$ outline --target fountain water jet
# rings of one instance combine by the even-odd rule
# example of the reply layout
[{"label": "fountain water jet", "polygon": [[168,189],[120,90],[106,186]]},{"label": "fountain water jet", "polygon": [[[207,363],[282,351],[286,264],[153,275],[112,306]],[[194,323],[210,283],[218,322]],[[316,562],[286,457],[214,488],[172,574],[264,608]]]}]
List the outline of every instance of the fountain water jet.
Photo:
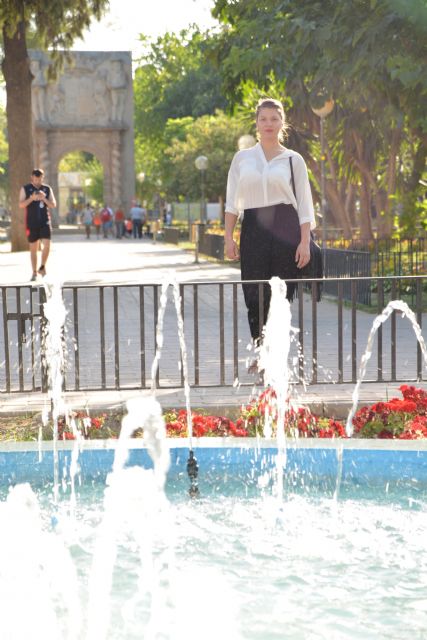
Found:
[{"label": "fountain water jet", "polygon": [[62,291],[60,282],[44,280],[44,287],[46,294],[46,301],[43,306],[47,324],[44,330],[44,355],[48,376],[48,396],[51,402],[51,409],[53,425],[54,494],[54,500],[57,504],[59,483],[58,472],[58,453],[57,449],[58,433],[58,418],[64,410],[62,390],[64,363],[63,334],[66,316],[66,311],[62,297]]},{"label": "fountain water jet", "polygon": [[[117,540],[120,529],[124,527],[133,534],[140,557],[140,572],[138,593],[134,599],[134,607],[145,592],[151,594],[151,609],[146,638],[169,638],[172,626],[170,600],[169,568],[171,564],[172,547],[170,510],[164,491],[166,477],[170,462],[169,448],[166,443],[166,431],[159,403],[153,398],[129,400],[127,404],[128,414],[123,418],[120,436],[115,454],[112,473],[108,475],[104,501],[104,516],[99,528],[91,572],[89,589],[88,640],[95,638],[102,640],[108,636],[109,620],[105,607],[111,592],[113,572],[117,553]],[[129,439],[134,431],[143,426],[147,448],[154,465],[153,471],[135,467],[126,468]]]},{"label": "fountain water jet", "polygon": [[285,419],[289,403],[289,372],[288,359],[290,347],[290,338],[292,330],[290,304],[286,297],[286,282],[277,277],[273,277],[270,281],[271,290],[271,299],[269,312],[263,335],[259,356],[259,370],[264,372],[264,383],[266,387],[270,386],[274,390],[276,395],[277,425],[276,431],[278,452],[277,457],[277,494],[280,504],[283,499],[283,472],[286,465],[286,452]]},{"label": "fountain water jet", "polygon": [[353,421],[357,408],[360,388],[366,374],[367,365],[372,354],[373,341],[379,328],[390,316],[394,311],[398,311],[402,312],[403,317],[407,317],[413,328],[422,352],[425,365],[427,366],[427,349],[421,331],[420,327],[413,312],[406,303],[400,300],[394,300],[389,302],[382,312],[375,319],[369,334],[365,351],[361,358],[358,378],[352,396],[352,406],[347,418],[346,425],[346,432],[348,437],[352,437],[353,433]]},{"label": "fountain water jet", "polygon": [[199,496],[198,479],[198,468],[197,460],[194,455],[192,437],[193,439],[192,417],[190,399],[190,389],[188,379],[187,353],[184,332],[184,325],[181,310],[181,298],[179,289],[179,285],[174,276],[170,275],[162,284],[156,332],[156,351],[151,370],[152,380],[151,390],[155,397],[156,380],[163,344],[163,326],[164,318],[167,302],[167,293],[169,286],[172,286],[174,303],[177,317],[178,338],[180,346],[181,358],[181,364],[183,369],[184,389],[186,405],[188,437],[189,443],[189,457],[187,463],[187,471],[190,481],[189,496],[194,498]]}]

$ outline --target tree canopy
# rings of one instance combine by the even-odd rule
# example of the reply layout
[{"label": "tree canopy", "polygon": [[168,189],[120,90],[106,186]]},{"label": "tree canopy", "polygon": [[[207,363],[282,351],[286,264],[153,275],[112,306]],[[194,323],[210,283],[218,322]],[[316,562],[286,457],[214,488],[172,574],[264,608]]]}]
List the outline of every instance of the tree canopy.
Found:
[{"label": "tree canopy", "polygon": [[320,148],[318,142],[319,123],[310,109],[329,95],[335,99],[336,107],[328,122],[328,169],[327,192],[341,226],[346,227],[346,201],[353,188],[359,191],[362,213],[360,221],[365,239],[371,237],[370,216],[374,202],[379,216],[379,233],[390,234],[396,196],[405,203],[405,193],[412,209],[422,186],[421,179],[426,157],[427,111],[427,77],[424,70],[427,62],[427,8],[425,0],[355,0],[351,2],[331,0],[282,0],[279,4],[275,0],[235,2],[231,0],[216,0],[214,14],[226,25],[213,54],[223,73],[225,90],[230,100],[237,102],[244,98],[246,83],[251,82],[265,91],[271,91],[272,80],[286,81],[286,97],[292,103],[290,114],[314,175],[318,175]]},{"label": "tree canopy", "polygon": [[137,63],[134,86],[135,104],[135,117],[136,129],[139,136],[152,139],[162,134],[167,121],[171,119],[177,119],[189,116],[196,118],[203,115],[214,113],[216,109],[223,109],[228,105],[221,92],[221,76],[205,54],[209,44],[209,35],[200,31],[194,26],[177,34],[167,33],[153,41],[142,35],[141,40],[145,43],[146,52]]},{"label": "tree canopy", "polygon": [[229,116],[218,110],[215,114],[202,116],[192,121],[184,121],[184,135],[174,137],[172,131],[179,129],[180,121],[169,121],[166,130],[166,134],[170,134],[170,142],[168,147],[165,151],[166,160],[165,167],[165,179],[167,188],[170,195],[177,199],[181,198],[185,195],[189,198],[195,200],[200,199],[200,187],[199,172],[195,167],[195,159],[202,154],[208,158],[208,168],[205,181],[206,195],[211,201],[219,201],[224,195],[228,171],[233,155],[237,152],[239,138],[248,131],[245,121],[241,118]]},{"label": "tree canopy", "polygon": [[[169,199],[192,195],[194,191],[194,159],[190,163],[193,174],[193,180],[181,184],[173,172],[178,170],[179,162],[172,157],[171,152],[179,142],[184,143],[190,130],[196,125],[198,118],[214,114],[216,110],[226,108],[227,102],[221,91],[221,77],[219,71],[209,59],[206,53],[211,37],[193,25],[177,34],[167,33],[153,40],[141,35],[141,39],[145,44],[145,53],[137,63],[134,84],[135,108],[135,144],[137,173],[142,171],[145,175],[143,189],[145,198],[152,198],[159,189],[160,181],[162,193]],[[184,192],[189,184],[191,193]]]}]

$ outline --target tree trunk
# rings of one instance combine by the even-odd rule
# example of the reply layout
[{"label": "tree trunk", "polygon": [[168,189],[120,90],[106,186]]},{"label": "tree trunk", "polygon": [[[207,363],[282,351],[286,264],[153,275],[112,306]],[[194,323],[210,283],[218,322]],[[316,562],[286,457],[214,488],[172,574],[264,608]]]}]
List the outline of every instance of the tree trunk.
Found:
[{"label": "tree trunk", "polygon": [[347,183],[347,190],[345,196],[345,209],[349,218],[351,227],[356,226],[356,217],[355,213],[356,209],[356,186],[350,183]]},{"label": "tree trunk", "polygon": [[386,239],[391,237],[392,231],[392,222],[387,200],[387,196],[384,189],[380,189],[374,193],[374,201],[377,214],[377,235],[378,239]]},{"label": "tree trunk", "polygon": [[406,193],[413,191],[416,189],[422,177],[423,172],[425,171],[427,151],[427,136],[423,136],[420,140],[415,153],[413,162],[413,166],[411,174],[407,182],[404,187]]},{"label": "tree trunk", "polygon": [[341,226],[342,226],[344,238],[349,239],[352,237],[351,224],[345,205],[345,199],[342,192],[342,182],[339,180],[333,157],[329,145],[327,145],[327,154],[330,176],[331,174],[331,181],[327,181],[326,188],[327,198],[329,199],[331,206],[336,212],[335,216],[339,221]]},{"label": "tree trunk", "polygon": [[359,222],[360,226],[360,238],[362,242],[370,242],[373,238],[371,215],[371,186],[368,179],[362,175],[362,184],[360,190],[360,218]]},{"label": "tree trunk", "polygon": [[[351,228],[350,221],[346,213],[343,200],[342,199],[339,192],[337,181],[329,178],[325,180],[325,195],[328,205],[328,213],[333,219],[336,226],[343,229],[343,234],[345,238],[351,238]],[[307,154],[306,161],[317,181],[320,185],[320,169],[319,165],[312,156]]]},{"label": "tree trunk", "polygon": [[29,180],[32,168],[32,156],[33,152],[32,131],[31,86],[32,78],[26,44],[25,29],[25,24],[22,20],[17,26],[15,34],[11,36],[6,25],[3,29],[4,57],[2,65],[3,74],[5,79],[7,103],[6,108],[9,144],[9,167],[11,211],[11,245],[12,251],[22,251],[28,249],[25,225],[25,210],[18,207],[20,187]]},{"label": "tree trunk", "polygon": [[377,228],[379,238],[388,238],[392,235],[393,229],[393,222],[394,208],[391,204],[391,196],[395,194],[396,190],[397,172],[396,163],[401,140],[401,126],[397,126],[391,131],[386,174],[386,189],[379,189],[375,196],[375,200],[378,217]]}]

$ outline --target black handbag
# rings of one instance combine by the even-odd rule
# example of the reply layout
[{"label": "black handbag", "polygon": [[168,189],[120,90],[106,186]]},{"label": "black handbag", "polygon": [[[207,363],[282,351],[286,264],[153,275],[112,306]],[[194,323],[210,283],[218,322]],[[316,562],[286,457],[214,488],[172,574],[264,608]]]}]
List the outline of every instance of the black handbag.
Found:
[{"label": "black handbag", "polygon": [[[323,253],[321,247],[315,242],[312,231],[310,233],[310,260],[308,264],[301,269],[298,269],[298,278],[305,279],[324,278],[323,257]],[[292,189],[296,200],[297,200],[292,159],[292,155],[289,158],[291,174]],[[317,300],[320,302],[322,290],[322,284],[317,282]],[[311,290],[311,283],[309,287]]]}]

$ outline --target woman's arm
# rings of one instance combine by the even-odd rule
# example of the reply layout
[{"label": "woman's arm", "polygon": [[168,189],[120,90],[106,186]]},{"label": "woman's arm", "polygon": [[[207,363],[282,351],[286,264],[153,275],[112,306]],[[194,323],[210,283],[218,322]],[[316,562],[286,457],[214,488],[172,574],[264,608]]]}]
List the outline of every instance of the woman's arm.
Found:
[{"label": "woman's arm", "polygon": [[310,222],[306,222],[301,225],[301,239],[300,243],[297,248],[295,258],[296,263],[298,268],[302,268],[308,264],[310,260]]},{"label": "woman's arm", "polygon": [[294,157],[294,167],[295,185],[297,205],[297,210],[301,227],[304,223],[309,222],[310,224],[310,229],[314,229],[316,226],[312,196],[307,169],[304,159],[298,153]]},{"label": "woman's arm", "polygon": [[228,259],[233,260],[239,260],[239,250],[237,244],[234,240],[233,235],[238,216],[232,213],[226,212],[225,215],[225,254]]},{"label": "woman's arm", "polygon": [[309,263],[310,259],[310,230],[316,227],[315,221],[314,210],[310,185],[306,165],[304,159],[299,154],[295,156],[295,185],[298,215],[300,223],[301,236],[301,240],[296,250],[295,259],[298,268],[301,269]]},{"label": "woman's arm", "polygon": [[236,243],[233,238],[233,234],[239,213],[237,207],[237,197],[239,178],[238,162],[237,159],[238,154],[236,154],[232,160],[228,174],[226,198],[225,227],[225,254],[228,259],[233,260],[239,260],[239,250]]}]

